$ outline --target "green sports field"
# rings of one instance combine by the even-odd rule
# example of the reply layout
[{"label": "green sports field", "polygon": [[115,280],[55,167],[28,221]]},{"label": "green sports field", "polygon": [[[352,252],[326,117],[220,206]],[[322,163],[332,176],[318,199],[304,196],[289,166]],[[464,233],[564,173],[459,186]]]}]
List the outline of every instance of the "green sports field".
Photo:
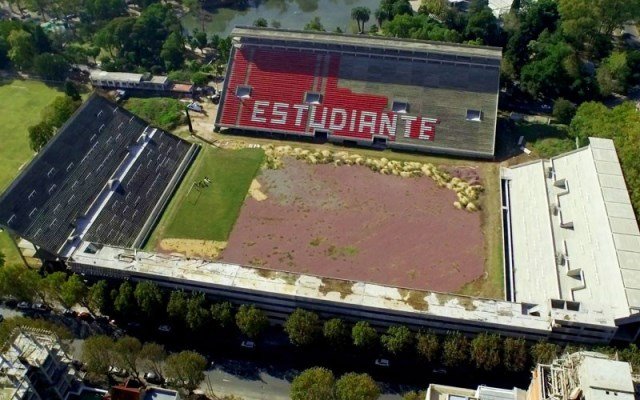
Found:
[{"label": "green sports field", "polygon": [[[155,248],[159,241],[166,238],[182,238],[215,241],[226,241],[234,225],[252,181],[258,172],[264,158],[264,152],[260,149],[246,149],[234,150],[220,149],[205,145],[187,174],[168,206],[146,247],[150,249]],[[199,188],[195,183],[202,182],[207,177],[211,183]]]},{"label": "green sports field", "polygon": [[[29,147],[27,127],[40,121],[40,112],[47,105],[52,102],[55,97],[61,94],[59,90],[36,81],[24,81],[18,80],[6,81],[0,80],[0,192],[4,191],[21,169],[35,155]],[[4,231],[0,236],[0,251],[5,254],[7,263],[20,262],[19,254]]]}]

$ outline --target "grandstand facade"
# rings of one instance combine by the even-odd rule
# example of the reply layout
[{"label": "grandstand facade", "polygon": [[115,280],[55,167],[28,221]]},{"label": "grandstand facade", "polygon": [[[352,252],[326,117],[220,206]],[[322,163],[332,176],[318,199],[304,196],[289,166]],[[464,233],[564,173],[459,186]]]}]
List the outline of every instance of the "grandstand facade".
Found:
[{"label": "grandstand facade", "polygon": [[501,52],[498,48],[403,40],[389,38],[278,30],[242,27],[232,30],[233,43],[227,75],[215,123],[215,127],[327,139],[331,141],[486,158],[494,157]]},{"label": "grandstand facade", "polygon": [[141,246],[168,199],[196,153],[197,147],[171,134],[150,126],[146,122],[98,95],[93,95],[76,112],[13,182],[0,198],[0,225],[49,253],[63,258],[70,256],[81,241],[88,240],[95,243],[131,247]]}]

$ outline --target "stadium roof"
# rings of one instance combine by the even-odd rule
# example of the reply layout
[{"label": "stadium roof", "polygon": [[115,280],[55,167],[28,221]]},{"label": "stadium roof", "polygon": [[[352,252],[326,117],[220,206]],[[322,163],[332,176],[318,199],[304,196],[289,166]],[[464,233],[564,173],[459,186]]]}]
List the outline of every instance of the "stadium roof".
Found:
[{"label": "stadium roof", "polygon": [[159,212],[159,202],[167,197],[195,148],[182,139],[150,126],[146,122],[98,95],[92,95],[75,113],[14,181],[0,198],[0,224],[50,253],[66,257],[84,237],[95,242],[126,246],[137,246],[143,241],[148,220]]},{"label": "stadium roof", "polygon": [[362,144],[382,143],[389,147],[489,158],[494,156],[501,53],[500,48],[369,36],[238,27],[232,31],[233,42],[230,62],[215,123],[217,127],[280,133],[289,135],[314,136],[319,133],[334,141],[350,141]]},{"label": "stadium roof", "polygon": [[540,305],[540,314],[549,312],[560,319],[572,319],[577,313],[586,313],[592,316],[594,323],[628,317],[640,311],[640,234],[613,142],[608,139],[590,138],[590,145],[553,158],[502,169],[502,178],[508,180],[509,202],[515,301]]}]

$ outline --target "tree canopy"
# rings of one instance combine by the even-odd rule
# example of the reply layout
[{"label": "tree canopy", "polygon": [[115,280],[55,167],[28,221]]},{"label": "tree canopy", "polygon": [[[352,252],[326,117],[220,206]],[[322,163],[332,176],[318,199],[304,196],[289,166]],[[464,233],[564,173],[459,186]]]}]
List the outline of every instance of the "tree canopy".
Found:
[{"label": "tree canopy", "polygon": [[236,323],[241,332],[250,338],[256,338],[269,326],[268,318],[264,312],[253,305],[241,305],[236,314]]},{"label": "tree canopy", "polygon": [[291,384],[290,393],[291,400],[329,400],[333,399],[335,379],[333,373],[328,369],[320,367],[316,367],[305,370],[294,378]]},{"label": "tree canopy", "polygon": [[291,343],[297,346],[306,346],[311,344],[316,340],[321,328],[319,316],[313,312],[298,308],[288,317],[284,325],[284,330],[288,335]]}]

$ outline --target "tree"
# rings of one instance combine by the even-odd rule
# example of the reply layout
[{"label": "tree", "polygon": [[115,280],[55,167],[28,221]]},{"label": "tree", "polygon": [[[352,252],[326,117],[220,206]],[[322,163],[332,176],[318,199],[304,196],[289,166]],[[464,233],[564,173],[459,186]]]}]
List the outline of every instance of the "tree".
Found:
[{"label": "tree", "polygon": [[491,45],[499,45],[500,35],[498,21],[493,12],[486,4],[473,13],[470,6],[469,16],[465,30],[465,35],[468,40],[480,39],[483,43]]},{"label": "tree", "polygon": [[167,357],[167,354],[164,346],[153,342],[146,342],[142,347],[139,353],[139,358],[141,362],[142,367],[154,373],[158,376],[164,376],[163,368],[163,364]]},{"label": "tree", "polygon": [[447,0],[422,0],[420,9],[421,8],[422,12],[432,15],[440,19],[444,19],[446,15],[449,10],[449,4]]},{"label": "tree", "polygon": [[165,365],[165,376],[173,386],[191,391],[196,389],[204,378],[204,371],[207,365],[206,360],[202,355],[192,351],[184,351],[169,355],[166,360]]},{"label": "tree", "polygon": [[50,53],[43,53],[35,56],[33,60],[33,69],[36,74],[46,80],[53,80],[60,81],[64,80],[69,69],[69,64],[63,56]]},{"label": "tree", "polygon": [[36,52],[33,42],[32,34],[24,30],[20,29],[18,30],[11,31],[7,39],[8,44],[10,49],[8,53],[9,58],[15,66],[17,68],[22,70],[27,69],[31,66]]},{"label": "tree", "polygon": [[424,392],[411,391],[406,393],[403,396],[403,400],[422,400],[426,398],[426,393]]},{"label": "tree", "polygon": [[125,336],[118,339],[113,347],[114,363],[120,369],[125,371],[139,379],[138,367],[138,363],[142,346],[141,342],[136,338],[129,336]]},{"label": "tree", "polygon": [[443,344],[443,362],[446,366],[455,367],[460,366],[467,362],[469,357],[469,344],[467,338],[459,332],[448,332]]},{"label": "tree", "polygon": [[336,400],[376,400],[380,395],[380,389],[373,379],[368,374],[346,373],[336,381],[335,388]]},{"label": "tree", "polygon": [[117,295],[114,300],[114,307],[117,312],[124,316],[131,316],[135,310],[135,306],[134,289],[130,282],[124,281],[120,286],[118,290]]},{"label": "tree", "polygon": [[560,353],[560,347],[554,343],[550,343],[542,341],[535,344],[531,347],[531,354],[533,361],[537,364],[549,364],[557,358]]},{"label": "tree", "polygon": [[160,53],[160,57],[164,60],[166,70],[172,70],[181,68],[181,67],[184,62],[184,46],[183,42],[182,37],[179,33],[174,32],[169,35],[164,44]]},{"label": "tree", "polygon": [[205,86],[210,80],[210,75],[206,73],[202,72],[196,72],[191,75],[191,82],[195,85],[201,86]]},{"label": "tree", "polygon": [[359,33],[364,33],[364,26],[367,21],[369,21],[371,12],[369,8],[365,7],[354,7],[351,12],[351,18],[357,22]]},{"label": "tree", "polygon": [[188,328],[193,331],[196,331],[204,327],[208,319],[209,315],[208,309],[206,307],[206,301],[203,293],[194,293],[188,301],[187,304],[187,312],[185,318]]},{"label": "tree", "polygon": [[320,367],[314,367],[304,371],[295,377],[291,383],[290,396],[292,400],[328,400],[333,399],[333,395],[335,380],[333,373],[328,369]]},{"label": "tree", "polygon": [[73,114],[77,110],[82,102],[74,100],[67,96],[58,96],[46,107],[42,110],[42,121],[45,121],[54,127],[58,128],[62,126]]},{"label": "tree", "polygon": [[37,289],[42,286],[39,282],[41,278],[36,271],[32,270],[20,265],[10,264],[0,268],[0,293],[4,296],[12,296],[20,300],[28,301],[32,301],[36,295]]},{"label": "tree", "polygon": [[88,21],[105,21],[124,15],[127,9],[126,2],[123,0],[84,0],[83,2],[85,10],[85,16]]},{"label": "tree", "polygon": [[233,306],[230,302],[226,301],[224,302],[216,303],[212,305],[210,310],[212,319],[218,326],[222,328],[226,328],[231,327],[234,322],[234,313]]},{"label": "tree", "polygon": [[406,350],[412,345],[413,341],[413,336],[410,330],[405,326],[390,326],[385,334],[382,334],[381,341],[386,350],[395,355],[402,353]]},{"label": "tree", "polygon": [[81,97],[77,87],[76,86],[71,80],[66,80],[64,86],[64,91],[66,95],[72,99],[72,100],[77,101],[81,100]]},{"label": "tree", "polygon": [[9,45],[5,38],[0,36],[0,68],[6,68],[10,60],[9,55]]},{"label": "tree", "polygon": [[272,20],[271,23],[271,27],[276,29],[280,29],[281,27],[281,22],[277,20]]},{"label": "tree", "polygon": [[512,338],[506,338],[503,343],[503,364],[508,371],[520,372],[526,368],[528,360],[527,347],[525,340],[521,338],[516,339]]},{"label": "tree", "polygon": [[256,27],[268,27],[268,21],[264,18],[263,17],[259,17],[253,22],[253,26]]},{"label": "tree", "polygon": [[193,35],[198,47],[201,51],[208,45],[208,40],[206,32],[198,30],[199,31],[194,31]]},{"label": "tree", "polygon": [[187,295],[184,291],[180,290],[176,290],[171,292],[169,300],[167,306],[167,312],[170,318],[174,319],[177,322],[181,322],[185,320],[187,311]]},{"label": "tree", "polygon": [[477,368],[480,368],[489,371],[497,367],[500,363],[500,355],[501,341],[499,336],[495,334],[481,333],[474,338],[471,342],[471,358],[475,363]]},{"label": "tree", "polygon": [[87,293],[87,289],[86,285],[79,275],[74,274],[69,277],[62,285],[60,288],[60,298],[61,302],[65,307],[69,308],[76,304],[83,303]]},{"label": "tree", "polygon": [[37,152],[41,150],[48,142],[54,134],[55,129],[48,121],[42,121],[35,125],[28,128],[30,147],[33,151]]},{"label": "tree", "polygon": [[236,324],[242,333],[250,338],[256,338],[269,326],[268,318],[264,312],[253,305],[241,305],[236,315]]},{"label": "tree", "polygon": [[376,345],[378,340],[378,336],[377,332],[374,328],[370,326],[368,322],[364,321],[359,321],[353,326],[352,331],[352,337],[354,345],[358,347],[365,348],[371,348]]},{"label": "tree", "polygon": [[113,340],[109,337],[105,335],[95,335],[89,337],[83,342],[81,358],[86,367],[88,373],[96,377],[105,377],[109,372],[109,368],[112,363],[112,354],[114,346]]},{"label": "tree", "polygon": [[562,124],[570,124],[571,121],[576,112],[576,108],[574,104],[568,100],[563,98],[559,98],[554,102],[553,111],[553,116],[556,120],[558,122]]},{"label": "tree", "polygon": [[44,21],[48,20],[47,19],[46,17],[49,9],[53,3],[51,0],[27,0],[27,5],[29,9],[35,10],[40,14]]},{"label": "tree", "polygon": [[284,330],[288,335],[291,343],[297,346],[306,346],[312,344],[316,339],[320,331],[320,318],[316,313],[302,309],[297,308],[287,319],[284,325]]},{"label": "tree", "polygon": [[558,7],[562,20],[562,27],[564,32],[578,43],[588,42],[593,43],[594,39],[601,35],[609,37],[613,33],[614,29],[622,27],[625,22],[637,19],[640,15],[640,4],[635,0],[558,0]]},{"label": "tree", "polygon": [[440,350],[440,343],[438,337],[433,332],[429,331],[430,332],[419,332],[417,336],[416,347],[417,352],[420,357],[424,359],[428,362],[435,362],[438,358]]},{"label": "tree", "polygon": [[95,283],[89,287],[86,298],[87,306],[92,313],[100,312],[104,312],[107,306],[108,300],[108,286],[106,280],[100,280]]},{"label": "tree", "polygon": [[49,305],[55,302],[60,301],[60,290],[62,286],[67,280],[67,275],[63,272],[59,271],[46,275],[40,282],[40,290],[39,290],[42,294],[44,304],[49,304]]},{"label": "tree", "polygon": [[334,318],[329,320],[324,323],[323,330],[323,335],[329,344],[333,346],[340,347],[344,346],[349,343],[350,335],[350,331],[348,325],[342,319],[338,318]]},{"label": "tree", "polygon": [[629,79],[631,75],[631,71],[628,65],[627,56],[626,52],[613,52],[598,68],[596,72],[596,76],[600,91],[603,96],[609,96],[614,93],[625,94],[627,90]]},{"label": "tree", "polygon": [[4,266],[5,262],[5,256],[3,252],[1,250],[0,253],[0,268]]},{"label": "tree", "polygon": [[163,293],[159,287],[155,283],[148,281],[144,281],[137,284],[134,292],[134,296],[139,309],[147,318],[151,318],[158,314],[163,307],[164,303],[164,298]]},{"label": "tree", "polygon": [[316,16],[304,26],[304,30],[309,31],[325,31],[325,29],[320,20],[320,16]]}]

